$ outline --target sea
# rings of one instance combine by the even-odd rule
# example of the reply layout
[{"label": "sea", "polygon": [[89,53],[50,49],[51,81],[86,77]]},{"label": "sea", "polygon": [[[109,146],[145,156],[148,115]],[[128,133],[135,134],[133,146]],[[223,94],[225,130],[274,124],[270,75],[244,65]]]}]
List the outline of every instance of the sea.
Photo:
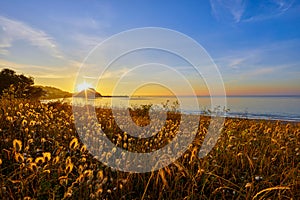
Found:
[{"label": "sea", "polygon": [[227,96],[225,99],[226,103],[219,107],[216,103],[213,106],[212,102],[217,102],[212,100],[212,98],[217,100],[224,99],[224,97],[196,96],[198,97],[190,96],[177,97],[169,96],[135,96],[133,97],[104,97],[92,99],[76,98],[71,98],[63,99],[62,101],[78,105],[82,105],[89,104],[98,107],[129,108],[127,107],[137,108],[143,105],[152,105],[152,108],[157,109],[163,109],[167,108],[171,110],[175,110],[189,114],[213,114],[218,112],[227,117],[233,117],[255,119],[282,120],[300,122],[300,96]]}]

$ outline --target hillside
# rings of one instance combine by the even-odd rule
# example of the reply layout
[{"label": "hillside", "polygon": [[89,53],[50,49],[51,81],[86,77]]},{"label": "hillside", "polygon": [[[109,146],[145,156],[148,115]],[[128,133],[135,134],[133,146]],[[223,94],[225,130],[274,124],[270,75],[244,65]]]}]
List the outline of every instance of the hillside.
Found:
[{"label": "hillside", "polygon": [[85,90],[83,90],[75,94],[74,93],[74,97],[77,97],[90,98],[102,97],[102,95],[94,89],[93,88],[89,88]]},{"label": "hillside", "polygon": [[57,88],[48,86],[34,86],[37,87],[42,88],[45,93],[41,98],[42,99],[48,99],[65,98],[72,97],[72,93],[67,92]]}]

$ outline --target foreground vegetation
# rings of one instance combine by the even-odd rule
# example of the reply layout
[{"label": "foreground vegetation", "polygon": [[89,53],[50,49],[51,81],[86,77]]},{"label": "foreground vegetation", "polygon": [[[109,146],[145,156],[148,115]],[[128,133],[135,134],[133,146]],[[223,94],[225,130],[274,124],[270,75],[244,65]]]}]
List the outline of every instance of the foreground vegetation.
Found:
[{"label": "foreground vegetation", "polygon": [[[201,117],[200,124],[195,141],[186,153],[171,165],[157,171],[141,174],[115,171],[107,167],[92,157],[84,145],[80,141],[75,130],[71,106],[67,104],[55,103],[42,104],[38,101],[21,100],[17,99],[10,100],[2,99],[0,103],[0,199],[7,199],[150,199],[300,199],[300,148],[300,123],[293,123],[258,120],[236,119],[226,119],[224,128],[216,146],[206,157],[199,159],[197,155],[210,121],[210,117]],[[152,138],[139,141],[120,130],[114,122],[110,109],[98,108],[96,112],[102,128],[112,142],[121,147],[130,151],[150,151],[166,144],[175,135],[180,115],[175,113],[169,113],[164,129]],[[138,124],[143,126],[150,122],[144,110],[129,110],[133,119]]]},{"label": "foreground vegetation", "polygon": [[48,99],[65,98],[72,97],[72,94],[54,87],[46,86],[40,86],[34,85],[34,78],[32,77],[28,77],[22,74],[17,74],[14,70],[5,68],[0,71],[0,97],[4,97],[7,99],[15,98],[30,99]]}]

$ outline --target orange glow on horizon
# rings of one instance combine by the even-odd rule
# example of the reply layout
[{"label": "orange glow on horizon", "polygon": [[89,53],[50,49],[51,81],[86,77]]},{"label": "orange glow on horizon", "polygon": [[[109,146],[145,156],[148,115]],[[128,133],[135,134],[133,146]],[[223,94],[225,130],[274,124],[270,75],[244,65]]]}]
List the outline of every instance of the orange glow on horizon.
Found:
[{"label": "orange glow on horizon", "polygon": [[[276,83],[251,83],[239,85],[237,84],[225,84],[226,96],[244,95],[300,95],[300,89],[295,83],[292,88],[290,84],[291,83],[281,84],[274,82]],[[56,87],[60,89],[71,93],[77,91],[78,87],[74,85],[74,81],[71,79],[59,79],[35,78],[35,84],[38,85],[49,86]],[[169,89],[156,85],[147,85],[139,88],[135,91],[133,95],[138,96],[175,96]],[[96,90],[104,95],[112,95],[115,86],[117,82],[116,80],[101,80],[97,85]],[[202,86],[193,86],[196,95],[201,96],[209,96],[208,88]],[[181,88],[181,93],[176,95],[188,96],[193,94],[186,94],[184,88]],[[124,85],[124,89],[122,94],[114,94],[117,95],[132,95],[127,92],[127,89]],[[85,86],[90,87],[91,83]],[[173,87],[181,87],[179,85]],[[130,83],[134,85],[134,82]]]}]

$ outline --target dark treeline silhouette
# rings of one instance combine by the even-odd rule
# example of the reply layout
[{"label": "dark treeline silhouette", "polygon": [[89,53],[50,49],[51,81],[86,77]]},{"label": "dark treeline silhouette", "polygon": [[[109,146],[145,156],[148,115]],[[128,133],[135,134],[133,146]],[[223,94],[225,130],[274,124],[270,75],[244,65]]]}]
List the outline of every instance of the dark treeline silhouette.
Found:
[{"label": "dark treeline silhouette", "polygon": [[19,75],[14,71],[10,69],[4,68],[0,73],[0,96],[10,98],[16,98],[35,99],[40,98],[44,93],[44,91],[40,88],[32,86],[34,85],[34,79],[31,77],[27,77],[22,74]]}]

